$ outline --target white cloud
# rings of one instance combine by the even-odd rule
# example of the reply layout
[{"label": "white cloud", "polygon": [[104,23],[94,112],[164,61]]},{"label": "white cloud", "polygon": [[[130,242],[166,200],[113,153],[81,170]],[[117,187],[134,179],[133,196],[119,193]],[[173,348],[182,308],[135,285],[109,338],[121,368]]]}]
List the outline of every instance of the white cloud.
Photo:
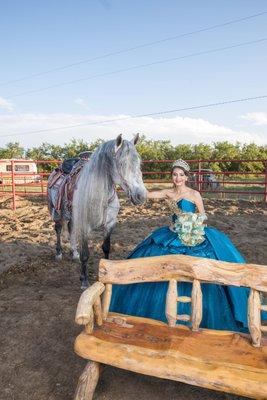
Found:
[{"label": "white cloud", "polygon": [[12,103],[13,102],[7,101],[9,100],[2,98],[4,97],[0,97],[0,109],[2,109],[6,111],[13,111],[14,107]]},{"label": "white cloud", "polygon": [[[67,142],[73,138],[82,139],[88,142],[94,141],[97,137],[106,140],[115,138],[119,133],[123,133],[125,138],[131,138],[134,133],[138,132],[145,135],[149,139],[159,140],[164,139],[169,139],[174,144],[186,143],[195,144],[200,142],[207,143],[226,140],[234,143],[239,140],[242,143],[247,143],[254,142],[258,144],[264,144],[266,141],[264,135],[259,133],[255,134],[250,132],[234,130],[228,127],[214,124],[206,120],[200,118],[178,117],[163,117],[159,118],[149,117],[130,118],[126,115],[97,115],[65,114],[20,114],[4,115],[0,116],[0,146],[11,141],[18,141],[25,147],[39,146],[42,142],[47,142],[57,144],[62,144]],[[56,130],[56,128],[75,125],[69,129]],[[48,130],[50,131],[38,132],[29,135],[30,131]],[[113,122],[103,122],[114,119]],[[102,120],[102,125],[97,123]],[[84,126],[75,126],[80,124]]]},{"label": "white cloud", "polygon": [[265,112],[252,112],[241,116],[241,118],[246,120],[250,121],[256,125],[262,126],[263,125],[267,125],[267,113]]}]

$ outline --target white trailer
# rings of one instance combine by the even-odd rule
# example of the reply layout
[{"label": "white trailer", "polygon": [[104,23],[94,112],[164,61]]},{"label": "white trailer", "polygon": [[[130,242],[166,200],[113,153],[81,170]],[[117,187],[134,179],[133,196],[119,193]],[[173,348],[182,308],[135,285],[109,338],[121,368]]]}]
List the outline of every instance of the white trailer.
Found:
[{"label": "white trailer", "polygon": [[12,181],[12,164],[14,171],[14,178],[15,184],[21,184],[35,182],[40,180],[40,176],[37,173],[37,165],[33,160],[29,159],[0,159],[0,184],[10,184]]}]

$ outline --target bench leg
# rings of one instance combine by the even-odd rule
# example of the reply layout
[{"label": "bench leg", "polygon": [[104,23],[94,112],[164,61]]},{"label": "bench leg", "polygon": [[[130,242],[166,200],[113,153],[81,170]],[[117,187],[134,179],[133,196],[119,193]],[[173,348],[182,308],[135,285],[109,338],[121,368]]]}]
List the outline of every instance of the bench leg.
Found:
[{"label": "bench leg", "polygon": [[77,387],[75,394],[74,400],[92,400],[93,396],[99,377],[99,368],[100,364],[96,362],[92,361],[89,361],[79,379]]}]

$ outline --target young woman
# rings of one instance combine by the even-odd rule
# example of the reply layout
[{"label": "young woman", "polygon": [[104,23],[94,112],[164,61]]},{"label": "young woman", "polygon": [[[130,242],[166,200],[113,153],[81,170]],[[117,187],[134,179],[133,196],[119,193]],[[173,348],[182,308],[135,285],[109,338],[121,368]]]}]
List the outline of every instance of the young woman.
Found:
[{"label": "young woman", "polygon": [[[190,168],[186,162],[180,159],[174,162],[172,170],[172,176],[173,188],[148,192],[148,198],[155,199],[164,199],[168,201],[172,210],[172,214],[170,226],[165,226],[155,230],[145,239],[129,254],[128,258],[135,258],[173,254],[182,254],[245,264],[245,260],[226,235],[212,227],[204,227],[205,213],[202,199],[199,192],[188,187],[187,184]],[[248,332],[247,315],[247,301],[249,292],[247,288],[242,288],[209,284],[202,284],[203,300],[203,316],[201,324],[201,328],[222,329],[243,332]],[[114,285],[110,310],[116,312],[138,316],[152,318],[167,322],[165,314],[165,300],[168,286],[168,282],[157,282],[155,283],[142,283],[127,285]],[[179,296],[191,296],[192,283],[183,282],[178,284],[178,290]],[[190,303],[178,303],[177,314],[190,314]],[[196,229],[190,231],[194,222]],[[188,321],[183,323],[187,325]]]}]

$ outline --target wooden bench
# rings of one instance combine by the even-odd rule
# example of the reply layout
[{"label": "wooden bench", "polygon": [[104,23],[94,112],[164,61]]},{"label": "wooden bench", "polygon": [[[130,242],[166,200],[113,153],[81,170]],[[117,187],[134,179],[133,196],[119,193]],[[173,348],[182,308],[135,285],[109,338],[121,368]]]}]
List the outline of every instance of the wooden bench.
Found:
[{"label": "wooden bench", "polygon": [[[267,399],[267,341],[261,333],[267,332],[267,327],[261,324],[261,310],[267,311],[267,306],[262,304],[260,292],[267,292],[267,266],[251,264],[238,264],[181,255],[169,255],[165,256],[113,261],[101,259],[99,269],[99,281],[83,292],[79,301],[76,314],[76,323],[86,326],[84,330],[75,340],[75,352],[82,357],[89,360],[79,380],[74,400],[91,400],[99,377],[99,367],[101,363],[144,374],[182,382],[190,384],[258,399]],[[204,329],[199,328],[202,317],[202,299],[201,282],[228,285],[250,287],[250,293],[248,304],[248,319],[250,335],[224,331]],[[108,312],[112,293],[112,284],[129,284],[141,282],[158,282],[169,281],[169,286],[166,298],[166,315],[168,324],[151,319],[124,315]],[[192,297],[180,296],[177,292],[177,281],[192,282]],[[191,302],[191,315],[177,315],[177,302]],[[191,328],[176,324],[177,320],[191,321]]]}]

